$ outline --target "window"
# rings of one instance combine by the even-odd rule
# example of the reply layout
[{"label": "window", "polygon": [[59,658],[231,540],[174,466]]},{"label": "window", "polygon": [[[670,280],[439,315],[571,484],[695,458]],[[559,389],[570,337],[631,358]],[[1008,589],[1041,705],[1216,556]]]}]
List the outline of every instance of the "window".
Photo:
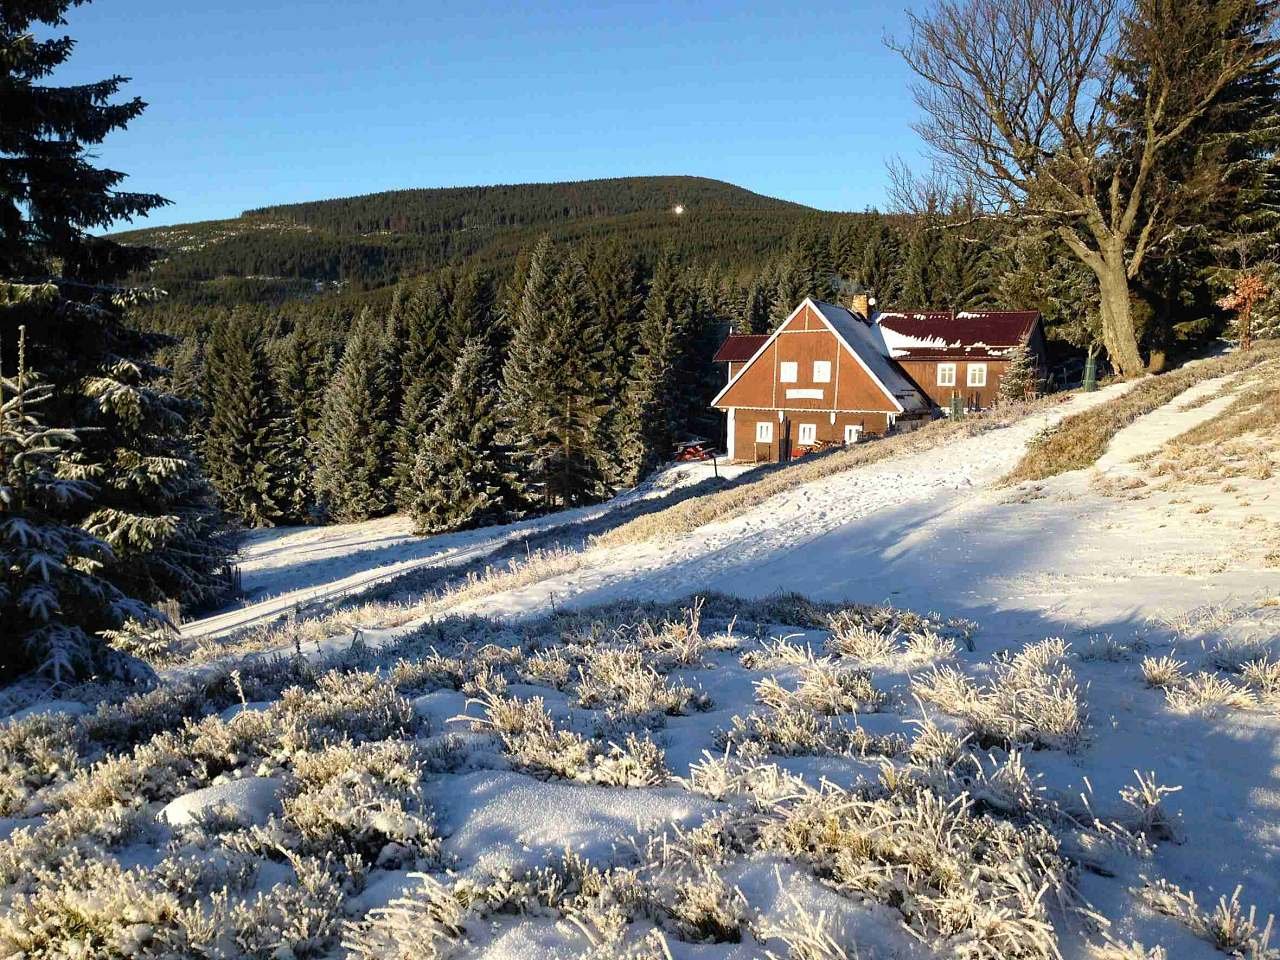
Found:
[{"label": "window", "polygon": [[844,442],[846,445],[858,443],[862,429],[861,425],[846,425],[844,429]]},{"label": "window", "polygon": [[818,383],[828,383],[831,379],[831,362],[818,360],[813,362],[813,382]]},{"label": "window", "polygon": [[802,446],[808,446],[816,443],[816,424],[800,424],[798,431],[798,443]]},{"label": "window", "polygon": [[942,386],[955,386],[956,382],[956,365],[953,363],[943,363],[938,365],[937,370],[937,385]]},{"label": "window", "polygon": [[773,425],[771,421],[762,421],[756,423],[756,442],[761,443],[771,443],[773,438]]},{"label": "window", "polygon": [[969,364],[967,370],[967,386],[972,387],[984,387],[987,382],[987,366],[984,362],[983,363]]},{"label": "window", "polygon": [[797,382],[798,372],[798,364],[794,361],[785,361],[780,363],[779,368],[779,381],[785,383],[793,383]]}]

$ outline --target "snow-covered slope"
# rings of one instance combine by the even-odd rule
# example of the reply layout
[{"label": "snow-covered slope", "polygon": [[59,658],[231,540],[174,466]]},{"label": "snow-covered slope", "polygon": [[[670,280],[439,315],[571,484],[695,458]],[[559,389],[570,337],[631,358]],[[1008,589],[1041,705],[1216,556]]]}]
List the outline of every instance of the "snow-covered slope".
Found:
[{"label": "snow-covered slope", "polygon": [[[785,491],[736,515],[661,542],[583,546],[575,562],[466,594],[448,613],[393,627],[370,622],[305,659],[255,659],[90,715],[69,700],[31,712],[0,739],[0,837],[0,947],[39,956],[24,930],[85,944],[96,929],[136,953],[218,932],[260,957],[642,958],[648,960],[995,958],[1278,958],[1263,927],[1280,902],[1280,503],[1264,463],[1210,484],[1144,459],[1233,403],[1241,377],[1204,383],[1120,432],[1096,468],[1010,488],[998,484],[1036,435],[1067,415],[1120,397],[1123,385],[1076,397],[1004,428],[876,462]],[[566,520],[564,516],[446,538],[412,539],[397,521],[261,536],[246,549],[246,586],[266,592],[338,591],[389,575],[377,561],[448,565]],[[225,886],[241,913],[201,896]],[[626,500],[578,516],[601,521]],[[643,609],[636,600],[692,603]],[[715,592],[704,609],[685,598]],[[82,866],[86,850],[108,866]]]}]

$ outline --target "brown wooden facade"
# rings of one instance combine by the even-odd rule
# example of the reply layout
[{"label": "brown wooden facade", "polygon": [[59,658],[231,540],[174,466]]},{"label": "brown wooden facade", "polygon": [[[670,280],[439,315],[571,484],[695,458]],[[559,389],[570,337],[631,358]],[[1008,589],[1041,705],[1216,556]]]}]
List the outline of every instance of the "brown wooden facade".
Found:
[{"label": "brown wooden facade", "polygon": [[925,394],[942,409],[949,409],[953,397],[959,396],[968,410],[985,409],[998,399],[1000,381],[1008,367],[1008,360],[989,358],[949,358],[927,359],[899,358],[898,364]]},{"label": "brown wooden facade", "polygon": [[807,300],[761,347],[749,362],[730,362],[730,383],[713,404],[727,414],[727,443],[731,460],[750,462],[785,460],[814,446],[848,442],[888,432],[899,418],[914,416],[885,386]]}]

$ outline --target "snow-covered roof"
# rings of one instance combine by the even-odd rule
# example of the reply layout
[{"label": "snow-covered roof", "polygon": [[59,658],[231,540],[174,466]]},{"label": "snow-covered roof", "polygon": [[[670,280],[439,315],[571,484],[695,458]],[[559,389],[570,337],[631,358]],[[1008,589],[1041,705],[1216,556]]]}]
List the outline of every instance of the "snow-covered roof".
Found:
[{"label": "snow-covered roof", "polygon": [[926,410],[930,404],[919,390],[891,360],[885,341],[874,332],[870,326],[843,307],[809,298],[808,303],[822,316],[854,355],[906,411]]},{"label": "snow-covered roof", "polygon": [[946,311],[892,311],[876,314],[873,325],[889,356],[902,359],[947,359],[973,356],[991,358],[1003,357],[1015,346],[1025,341],[1039,318],[1038,311],[965,311],[953,313]]}]

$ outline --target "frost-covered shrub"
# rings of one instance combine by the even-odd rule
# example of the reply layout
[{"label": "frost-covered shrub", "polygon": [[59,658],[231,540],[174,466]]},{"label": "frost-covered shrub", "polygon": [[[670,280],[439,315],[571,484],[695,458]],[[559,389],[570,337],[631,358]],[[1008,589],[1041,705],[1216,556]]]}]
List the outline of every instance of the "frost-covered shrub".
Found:
[{"label": "frost-covered shrub", "polygon": [[68,865],[79,859],[92,859],[144,837],[153,825],[153,818],[141,804],[136,802],[129,805],[116,805],[103,809],[82,808],[58,811],[49,815],[37,825],[18,828],[0,843],[0,885],[28,889],[34,886],[39,868],[59,864]]},{"label": "frost-covered shrub", "polygon": [[1250,691],[1215,673],[1201,671],[1185,679],[1181,686],[1165,688],[1166,702],[1177,713],[1211,715],[1226,707],[1242,709],[1255,705],[1255,698]]},{"label": "frost-covered shrub", "polygon": [[74,721],[64,716],[39,714],[0,724],[0,817],[16,816],[24,811],[37,791],[51,785],[64,783],[81,769],[80,740]]},{"label": "frost-covered shrub", "polygon": [[1085,734],[1085,708],[1074,674],[1063,661],[1067,650],[1065,642],[1055,639],[1029,645],[1016,655],[996,661],[994,678],[980,684],[954,668],[940,667],[912,681],[912,691],[920,698],[965,721],[978,744],[985,747],[1025,744],[1041,747],[1068,749],[1075,747]]},{"label": "frost-covered shrub", "polygon": [[931,721],[920,724],[917,735],[912,739],[909,749],[909,756],[914,763],[924,766],[938,765],[946,768],[958,759],[964,750],[965,739],[941,728]]},{"label": "frost-covered shrub", "polygon": [[1269,641],[1257,638],[1244,638],[1233,636],[1219,638],[1209,646],[1207,656],[1208,662],[1216,668],[1239,674],[1248,662],[1268,659],[1271,652],[1271,645]]},{"label": "frost-covered shrub", "polygon": [[760,846],[805,863],[843,892],[884,903],[900,911],[905,925],[923,937],[964,946],[964,956],[994,960],[1058,957],[1058,949],[1045,891],[1065,891],[1070,880],[1070,869],[1053,834],[1038,822],[1014,823],[979,812],[975,801],[963,793],[951,799],[905,781],[901,789],[868,796],[865,792],[849,793],[828,783],[819,788],[804,787],[790,797],[778,800],[766,810],[760,833]]},{"label": "frost-covered shrub", "polygon": [[157,931],[177,927],[182,908],[176,896],[145,878],[141,871],[126,871],[113,861],[92,860],[55,871],[42,872],[33,894],[17,896],[0,916],[0,955],[7,957],[83,957],[128,958],[155,953]]},{"label": "frost-covered shrub", "polygon": [[891,659],[897,651],[898,647],[895,636],[870,627],[859,619],[855,619],[845,614],[832,615],[830,623],[830,635],[827,645],[828,651],[836,656],[853,658],[869,662],[881,662]]},{"label": "frost-covered shrub", "polygon": [[800,679],[795,691],[788,691],[772,678],[756,682],[756,698],[759,702],[776,710],[782,710],[791,707],[808,709],[827,716],[850,712],[873,712],[881,708],[887,699],[885,693],[875,688],[870,675],[864,671],[837,666],[827,661],[818,661],[800,667]]},{"label": "frost-covered shrub", "polygon": [[359,744],[343,743],[293,758],[294,777],[282,799],[283,814],[232,842],[241,849],[269,852],[282,849],[309,855],[358,856],[364,864],[393,867],[435,858],[440,848],[423,800],[421,784],[423,771],[413,744],[402,740]]},{"label": "frost-covered shrub", "polygon": [[1249,960],[1277,960],[1280,956],[1280,948],[1273,947],[1270,943],[1274,925],[1274,916],[1269,914],[1263,922],[1255,906],[1245,907],[1239,900],[1243,888],[1237,885],[1230,899],[1221,895],[1215,908],[1208,912],[1197,903],[1194,895],[1161,878],[1154,882],[1148,881],[1135,892],[1152,909],[1179,920],[1194,934],[1234,957],[1243,957]]},{"label": "frost-covered shrub", "polygon": [[1262,698],[1269,699],[1280,696],[1280,660],[1265,658],[1260,658],[1244,664],[1241,672],[1247,684],[1258,692]]},{"label": "frost-covered shrub", "polygon": [[1141,668],[1145,682],[1150,687],[1162,689],[1176,688],[1182,685],[1185,680],[1185,673],[1186,663],[1177,659],[1170,655],[1164,655],[1158,658],[1149,656],[1144,658],[1141,664]]},{"label": "frost-covered shrub", "polygon": [[525,700],[490,693],[478,700],[487,715],[473,724],[480,729],[490,729],[499,737],[507,754],[520,766],[568,779],[578,779],[588,771],[598,748],[582,736],[569,730],[557,729],[540,696]]},{"label": "frost-covered shrub", "polygon": [[727,883],[715,869],[705,866],[700,873],[679,879],[674,885],[673,897],[668,909],[676,931],[681,939],[692,942],[707,943],[740,942],[747,919],[747,901],[740,891]]},{"label": "frost-covered shrub", "polygon": [[782,667],[812,663],[815,659],[812,648],[806,644],[802,646],[788,637],[782,637],[772,641],[767,639],[759,641],[759,648],[745,652],[740,656],[739,661],[744,668],[753,670],[776,669]]},{"label": "frost-covered shrub", "polygon": [[331,671],[318,679],[313,690],[294,687],[285,690],[269,712],[284,720],[299,718],[317,742],[380,740],[412,734],[420,722],[411,704],[377,673],[345,673]]},{"label": "frost-covered shrub", "polygon": [[664,716],[685,714],[693,710],[705,710],[711,707],[710,698],[704,693],[685,684],[672,682],[646,663],[644,654],[638,648],[598,650],[592,653],[580,668],[575,688],[579,705],[585,708],[604,709],[611,719],[652,727],[662,725]]},{"label": "frost-covered shrub", "polygon": [[419,884],[411,893],[371,912],[363,922],[346,922],[342,943],[353,960],[442,960],[464,947],[465,926],[468,910],[449,888],[427,874],[410,874]]},{"label": "frost-covered shrub", "polygon": [[821,717],[809,709],[789,703],[778,709],[753,712],[745,717],[733,716],[730,729],[716,732],[717,745],[733,749],[741,755],[760,756],[771,754],[784,756],[821,755],[866,756],[871,755],[892,756],[902,753],[906,748],[905,739],[897,735],[871,735],[858,726],[848,727],[835,719]]},{"label": "frost-covered shrub", "polygon": [[1133,812],[1132,821],[1125,826],[1153,840],[1175,840],[1177,836],[1177,815],[1168,811],[1163,802],[1164,798],[1181,790],[1180,786],[1169,787],[1159,784],[1154,773],[1143,774],[1135,770],[1136,784],[1124,787],[1120,790],[1120,798]]},{"label": "frost-covered shrub", "polygon": [[602,785],[628,787],[641,787],[656,786],[665,782],[670,774],[666,766],[664,752],[647,736],[639,737],[633,733],[628,733],[622,746],[611,744],[607,751],[595,757],[591,772],[591,780]]}]

